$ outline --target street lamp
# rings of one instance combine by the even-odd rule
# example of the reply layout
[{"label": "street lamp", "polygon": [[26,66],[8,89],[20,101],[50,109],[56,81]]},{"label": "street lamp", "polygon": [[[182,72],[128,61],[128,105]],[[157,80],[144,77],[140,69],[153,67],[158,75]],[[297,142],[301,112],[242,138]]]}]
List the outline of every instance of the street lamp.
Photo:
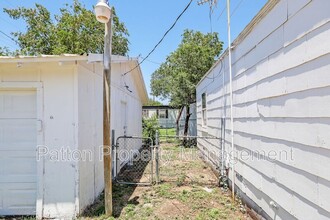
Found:
[{"label": "street lamp", "polygon": [[111,15],[111,9],[106,0],[100,0],[95,7],[95,14],[98,21],[105,24],[109,22]]},{"label": "street lamp", "polygon": [[95,11],[96,19],[100,22],[105,24],[104,49],[103,64],[104,68],[103,81],[103,152],[104,172],[104,176],[105,188],[104,192],[105,200],[105,209],[106,215],[111,216],[112,214],[112,165],[111,150],[112,152],[111,141],[110,129],[111,121],[111,106],[110,102],[111,84],[111,62],[112,28],[112,16],[111,9],[109,5],[107,0],[100,0],[95,7]]}]

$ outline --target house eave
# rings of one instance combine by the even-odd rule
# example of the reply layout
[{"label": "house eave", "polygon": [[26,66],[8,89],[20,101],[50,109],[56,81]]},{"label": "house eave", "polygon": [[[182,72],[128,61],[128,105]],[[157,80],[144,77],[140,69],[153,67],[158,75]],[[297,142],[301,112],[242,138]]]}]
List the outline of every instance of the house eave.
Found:
[{"label": "house eave", "polygon": [[[86,54],[82,55],[72,54],[64,54],[60,55],[50,55],[28,56],[0,56],[0,63],[33,63],[54,62],[61,62],[80,61],[85,61],[89,63],[103,63],[103,54]],[[112,55],[112,63],[121,63],[138,60],[136,58],[132,58],[118,55]]]}]

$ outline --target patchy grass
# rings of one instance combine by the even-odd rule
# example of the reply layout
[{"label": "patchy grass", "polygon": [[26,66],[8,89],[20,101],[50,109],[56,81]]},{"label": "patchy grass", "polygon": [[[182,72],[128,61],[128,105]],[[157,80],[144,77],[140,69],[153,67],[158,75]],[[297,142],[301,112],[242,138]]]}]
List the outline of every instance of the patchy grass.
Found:
[{"label": "patchy grass", "polygon": [[34,220],[37,218],[34,216],[7,216],[3,217],[5,216],[0,216],[0,220]]},{"label": "patchy grass", "polygon": [[176,136],[176,128],[171,128],[165,129],[167,128],[161,128],[160,130],[159,128],[160,142],[164,143],[162,142],[172,143],[176,143],[178,142],[177,138],[173,137],[164,137],[167,136]]},{"label": "patchy grass", "polygon": [[108,218],[104,215],[103,196],[92,206],[87,210],[81,219],[95,219],[97,220],[110,219],[192,219],[203,220],[228,219],[228,220],[251,219],[244,210],[244,206],[238,201],[233,201],[230,194],[221,190],[218,186],[218,182],[217,178],[212,171],[198,156],[196,149],[188,149],[179,147],[174,144],[162,145],[162,153],[167,155],[166,159],[162,159],[160,168],[161,178],[161,183],[157,185],[146,187],[139,187],[115,184],[113,188],[113,192],[114,217]]},{"label": "patchy grass", "polygon": [[171,136],[175,136],[176,134],[176,128],[172,128],[164,129],[166,128],[162,128],[160,129],[159,130],[159,135],[162,136],[166,136],[164,135]]}]

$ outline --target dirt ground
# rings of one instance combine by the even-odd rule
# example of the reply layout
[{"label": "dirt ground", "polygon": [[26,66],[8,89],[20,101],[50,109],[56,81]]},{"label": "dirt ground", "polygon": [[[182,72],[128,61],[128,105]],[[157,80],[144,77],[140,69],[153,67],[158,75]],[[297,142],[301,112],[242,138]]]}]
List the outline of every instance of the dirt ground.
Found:
[{"label": "dirt ground", "polygon": [[[136,186],[115,184],[113,196],[114,215],[111,219],[198,219],[202,220],[207,219],[251,219],[246,212],[244,207],[239,200],[232,201],[230,192],[225,191],[218,187],[218,181],[216,176],[212,171],[198,156],[198,149],[182,148],[174,144],[162,144],[161,150],[160,183],[150,186]],[[103,197],[101,196],[99,200],[92,207],[88,208],[81,219],[107,219],[104,215]]]}]

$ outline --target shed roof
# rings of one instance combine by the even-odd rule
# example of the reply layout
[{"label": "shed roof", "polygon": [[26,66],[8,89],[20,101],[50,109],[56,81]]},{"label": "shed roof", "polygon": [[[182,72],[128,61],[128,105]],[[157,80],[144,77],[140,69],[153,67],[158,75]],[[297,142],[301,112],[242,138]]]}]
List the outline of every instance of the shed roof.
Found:
[{"label": "shed roof", "polygon": [[150,109],[148,110],[153,109],[179,109],[168,105],[161,105],[159,106],[143,106],[143,109]]},{"label": "shed roof", "polygon": [[[60,55],[49,55],[27,56],[0,56],[0,63],[14,63],[18,62],[22,63],[39,62],[51,62],[70,61],[86,61],[91,63],[92,62],[102,62],[103,60],[103,54],[86,54],[82,55],[72,54],[64,54]],[[112,62],[115,63],[132,61],[137,60],[137,58],[133,58],[122,56],[116,55],[112,55]]]},{"label": "shed roof", "polygon": [[[57,62],[80,61],[85,61],[88,63],[99,63],[103,64],[103,54],[86,54],[82,55],[72,54],[63,54],[61,55],[49,55],[27,56],[0,56],[0,64],[11,63],[36,63]],[[134,58],[116,55],[112,55],[112,63],[129,63],[131,69],[135,69],[131,72],[133,75],[133,77],[136,82],[139,94],[142,100],[143,104],[148,103],[148,95],[145,84],[142,72],[140,68],[138,58]]]}]

